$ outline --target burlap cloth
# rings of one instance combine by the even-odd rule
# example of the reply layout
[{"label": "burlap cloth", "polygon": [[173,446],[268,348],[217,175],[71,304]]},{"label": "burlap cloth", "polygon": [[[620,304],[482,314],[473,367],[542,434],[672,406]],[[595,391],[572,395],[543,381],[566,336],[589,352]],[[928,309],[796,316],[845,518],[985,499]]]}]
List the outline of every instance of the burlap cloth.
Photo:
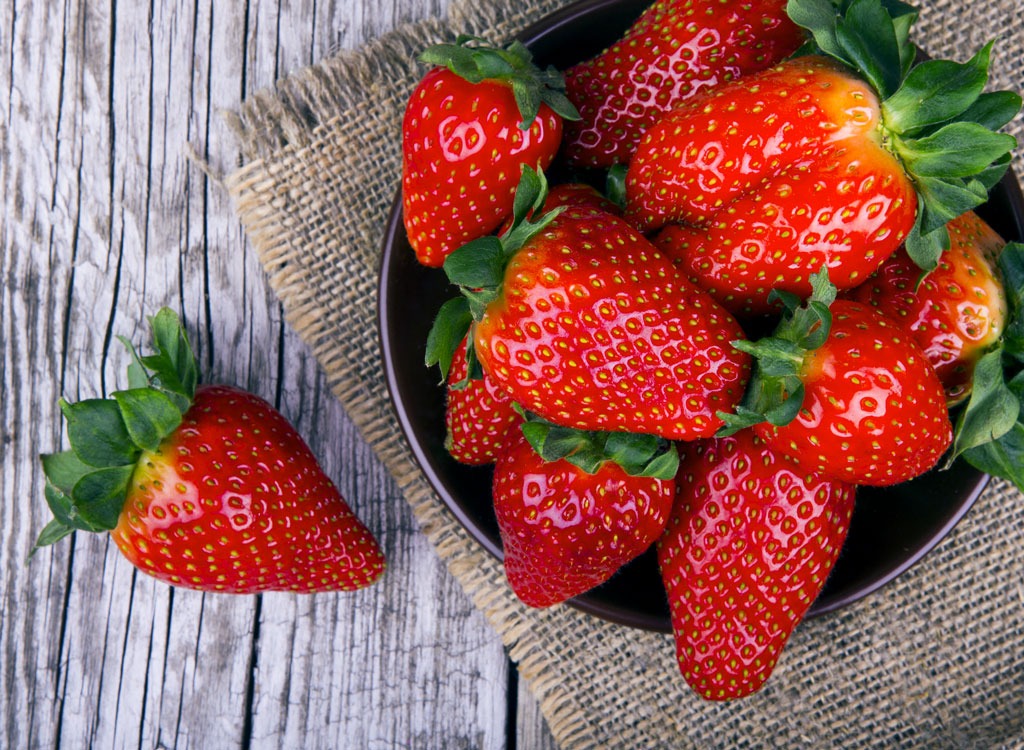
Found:
[{"label": "burlap cloth", "polygon": [[[468,536],[437,498],[414,463],[390,406],[380,359],[375,320],[379,247],[387,214],[399,183],[401,115],[406,98],[424,69],[412,61],[423,45],[468,31],[501,41],[561,5],[557,0],[454,0],[448,17],[406,26],[354,52],[340,53],[294,75],[254,98],[232,118],[248,161],[224,181],[291,324],[314,351],[336,395],[396,479],[437,552],[499,634],[539,702],[555,737],[563,747],[1024,747],[1024,503],[1020,494],[1002,482],[993,483],[958,528],[924,561],[883,590],[841,611],[803,623],[791,640],[770,682],[758,695],[725,705],[703,702],[690,692],[676,668],[671,637],[610,624],[565,606],[538,613],[520,605],[505,584],[500,565]],[[925,2],[915,38],[933,54],[963,60],[992,36],[1002,37],[994,58],[994,86],[1024,90],[1024,2],[1013,0],[971,3]],[[1019,138],[1024,134],[1020,119],[1012,126]],[[1014,167],[1022,174],[1019,150]]]}]

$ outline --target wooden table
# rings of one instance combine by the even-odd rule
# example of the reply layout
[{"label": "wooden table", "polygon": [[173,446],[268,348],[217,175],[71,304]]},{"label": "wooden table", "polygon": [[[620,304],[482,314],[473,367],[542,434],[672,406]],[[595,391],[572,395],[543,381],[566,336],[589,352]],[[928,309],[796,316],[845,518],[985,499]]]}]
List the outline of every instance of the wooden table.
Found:
[{"label": "wooden table", "polygon": [[[3,191],[0,269],[0,512],[2,519],[0,606],[0,747],[285,748],[539,748],[555,746],[533,701],[520,685],[498,638],[437,559],[392,481],[361,440],[330,393],[313,357],[288,326],[224,193],[188,158],[191,147],[225,173],[238,165],[237,150],[222,114],[275,80],[340,48],[352,47],[401,23],[444,12],[444,0],[312,0],[239,2],[6,0],[0,13],[0,163]],[[134,571],[106,536],[78,534],[25,560],[47,517],[38,453],[66,448],[57,398],[89,398],[123,387],[127,357],[116,336],[144,337],[144,318],[164,304],[176,309],[186,321],[208,380],[244,386],[274,403],[296,425],[353,506],[382,542],[391,567],[380,585],[347,595],[231,597],[175,590]]]}]

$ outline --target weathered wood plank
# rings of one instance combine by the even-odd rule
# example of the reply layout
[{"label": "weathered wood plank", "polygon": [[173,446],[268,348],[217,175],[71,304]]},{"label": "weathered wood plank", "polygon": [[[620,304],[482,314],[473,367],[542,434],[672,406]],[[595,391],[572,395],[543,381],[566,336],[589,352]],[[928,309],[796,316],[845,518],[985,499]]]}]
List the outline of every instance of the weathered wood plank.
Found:
[{"label": "weathered wood plank", "polygon": [[[230,135],[217,113],[337,46],[352,47],[398,23],[442,12],[441,3],[413,0],[381,8],[375,2],[210,4],[163,0],[140,6],[107,0],[83,0],[77,4],[17,3],[0,14],[0,49],[11,51],[0,71],[3,219],[0,228],[0,331],[2,335],[0,422],[0,520],[3,524],[0,693],[4,738],[12,746],[351,746],[504,747],[508,664],[499,642],[434,556],[401,497],[330,395],[311,355],[287,326],[223,193],[186,159],[185,144],[229,154]],[[350,596],[217,597],[170,589],[134,572],[105,538],[79,535],[22,563],[45,519],[36,453],[62,445],[57,396],[86,397],[117,388],[126,360],[114,334],[141,335],[137,322],[164,303],[182,311],[212,378],[248,387],[273,402],[299,427],[353,505],[381,538],[392,568],[380,586]]]}]

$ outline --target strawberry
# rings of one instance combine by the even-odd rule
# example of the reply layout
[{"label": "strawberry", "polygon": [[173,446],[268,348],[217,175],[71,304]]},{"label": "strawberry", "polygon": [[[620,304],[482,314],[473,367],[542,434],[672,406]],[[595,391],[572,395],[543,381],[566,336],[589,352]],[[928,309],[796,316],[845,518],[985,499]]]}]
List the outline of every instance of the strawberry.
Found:
[{"label": "strawberry", "polygon": [[456,44],[434,45],[423,52],[420,59],[435,66],[421,80],[408,101],[402,124],[402,193],[403,219],[409,241],[421,264],[438,268],[450,252],[470,240],[489,234],[509,215],[522,164],[546,169],[561,144],[563,119],[579,116],[563,94],[564,84],[560,74],[552,68],[543,71],[536,67],[528,50],[517,41],[504,50],[470,44],[471,38],[461,37]]},{"label": "strawberry", "polygon": [[817,54],[796,58],[701,94],[663,116],[645,135],[630,164],[626,181],[627,217],[646,233],[677,222],[690,228],[667,234],[660,241],[692,276],[736,312],[764,312],[772,288],[808,296],[812,272],[827,264],[834,284],[844,289],[859,284],[905,241],[912,258],[925,270],[932,270],[949,239],[944,225],[952,218],[979,205],[1006,168],[1015,138],[996,131],[1020,110],[1021,97],[1005,91],[983,93],[992,45],[964,64],[940,60],[914,63],[915,51],[907,36],[914,16],[901,4],[862,0],[835,7],[820,0],[791,0],[786,9],[795,22],[811,32]]},{"label": "strawberry", "polygon": [[940,257],[937,268],[922,279],[920,270],[902,247],[892,255],[873,276],[843,296],[874,306],[898,322],[907,334],[925,354],[942,381],[949,405],[959,403],[969,395],[974,368],[978,360],[998,341],[1005,327],[1007,316],[1007,302],[996,268],[996,259],[1005,243],[975,212],[968,212],[946,224],[953,244]]},{"label": "strawberry", "polygon": [[[1000,279],[1007,304],[1007,314],[999,337],[978,359],[973,367],[970,396],[957,418],[954,443],[949,460],[962,455],[966,461],[981,471],[1009,480],[1024,492],[1024,358],[1024,244],[1010,241],[1000,252],[997,261]],[[992,235],[983,234],[988,240]]]},{"label": "strawberry", "polygon": [[644,132],[665,112],[701,92],[775,64],[797,49],[805,41],[801,30],[784,14],[785,0],[751,0],[740,2],[722,2],[718,0],[659,0],[651,5],[616,43],[596,57],[569,68],[565,73],[566,93],[579,110],[581,119],[565,126],[565,155],[570,164],[589,167],[604,167],[628,163]]},{"label": "strawberry", "polygon": [[844,290],[859,284],[875,271],[890,251],[888,239],[894,233],[903,237],[914,223],[916,200],[910,181],[891,179],[895,162],[889,153],[871,143],[845,141],[829,150],[829,155],[797,161],[759,190],[741,195],[704,227],[673,223],[661,229],[652,241],[677,264],[692,282],[705,289],[734,314],[746,317],[777,311],[767,300],[773,288],[807,297],[811,290],[810,278],[815,270],[826,264],[833,282]]},{"label": "strawberry", "polygon": [[828,282],[826,269],[813,277],[814,291],[807,303],[799,308],[793,295],[780,294],[788,311],[772,335],[754,342],[740,341],[735,344],[756,357],[755,370],[744,401],[734,416],[724,415],[729,425],[722,435],[749,426],[775,449],[807,471],[852,484],[887,486],[914,478],[933,467],[953,440],[942,385],[926,357],[896,322],[871,306],[848,300],[835,300],[836,288]]},{"label": "strawberry", "polygon": [[[620,218],[593,208],[559,208],[534,220],[525,217],[543,203],[544,187],[540,174],[526,171],[517,198],[516,224],[501,238],[491,237],[462,247],[445,262],[445,272],[466,296],[462,310],[471,312],[474,350],[484,369],[516,403],[556,424],[587,430],[651,433],[674,440],[711,435],[723,423],[715,413],[739,402],[748,373],[748,358],[730,343],[744,334],[734,319],[706,294],[687,282],[647,241]],[[436,333],[450,326],[448,310],[436,318],[432,338],[452,340],[455,336]],[[429,344],[427,365],[440,359]]]},{"label": "strawberry", "polygon": [[671,506],[678,455],[672,444],[651,437],[614,433],[585,433],[554,426],[532,417],[522,430],[510,430],[508,443],[494,466],[493,500],[503,546],[505,574],[516,595],[530,607],[545,607],[568,600],[605,582],[626,563],[643,553],[662,534]]},{"label": "strawberry", "polygon": [[445,444],[448,451],[457,461],[471,465],[493,464],[507,439],[507,434],[512,427],[522,421],[507,393],[500,389],[486,373],[482,372],[478,378],[470,377],[470,368],[467,359],[467,343],[464,339],[454,355],[447,379],[446,419],[447,435]]},{"label": "strawberry", "polygon": [[658,559],[669,602],[679,668],[688,684],[706,700],[727,700],[747,696],[760,688],[773,671],[784,645],[821,590],[842,549],[854,507],[854,486],[802,471],[747,429],[730,436],[684,445],[676,480],[676,497],[667,527],[657,544]]},{"label": "strawberry", "polygon": [[133,363],[129,368],[129,388],[107,398],[60,404],[67,421],[71,450],[43,456],[47,501],[55,517],[41,534],[36,547],[52,543],[75,530],[109,532],[124,556],[141,570],[169,584],[206,591],[249,593],[271,590],[309,592],[359,589],[376,581],[384,569],[384,558],[373,536],[353,514],[298,433],[276,410],[257,396],[230,386],[197,386],[196,363],[185,332],[174,313],[165,307],[150,321],[158,353],[140,358],[132,349]]}]

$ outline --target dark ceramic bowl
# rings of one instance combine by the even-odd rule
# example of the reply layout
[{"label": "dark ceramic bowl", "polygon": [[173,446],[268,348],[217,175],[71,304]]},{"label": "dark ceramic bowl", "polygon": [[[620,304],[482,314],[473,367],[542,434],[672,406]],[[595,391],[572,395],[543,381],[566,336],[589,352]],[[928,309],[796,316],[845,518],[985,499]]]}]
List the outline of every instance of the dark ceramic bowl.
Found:
[{"label": "dark ceramic bowl", "polygon": [[[420,266],[406,240],[402,220],[400,199],[396,199],[385,231],[379,290],[379,321],[384,366],[396,413],[417,461],[438,494],[473,537],[500,560],[503,551],[491,500],[491,469],[464,466],[451,459],[443,446],[445,393],[436,368],[428,372],[424,365],[424,344],[434,316],[441,304],[457,294],[441,270]],[[891,489],[859,488],[852,524],[842,554],[809,616],[830,612],[866,596],[900,575],[932,549],[970,509],[989,478],[960,461],[947,471],[932,473]],[[550,16],[523,32],[519,38],[530,47],[539,63],[565,68],[610,46],[651,0],[583,0]],[[668,607],[652,549],[624,568],[607,583],[569,602],[578,608],[611,621],[645,629],[667,632],[671,630]],[[1024,238],[1024,200],[1016,180],[1009,174],[992,193],[989,203],[978,211],[1004,238]]]}]

